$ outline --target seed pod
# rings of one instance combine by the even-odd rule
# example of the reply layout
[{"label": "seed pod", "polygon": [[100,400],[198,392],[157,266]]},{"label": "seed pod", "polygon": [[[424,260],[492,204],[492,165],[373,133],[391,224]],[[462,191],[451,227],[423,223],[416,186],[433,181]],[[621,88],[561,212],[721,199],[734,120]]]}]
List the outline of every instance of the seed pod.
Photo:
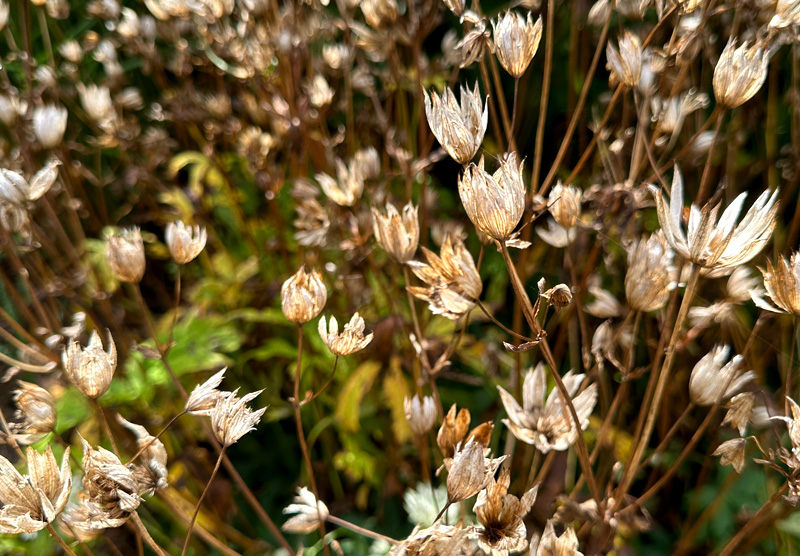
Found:
[{"label": "seed pod", "polygon": [[542,22],[541,15],[534,24],[530,11],[525,19],[518,13],[507,11],[505,15],[492,22],[494,33],[494,40],[497,56],[504,69],[515,78],[519,78],[524,74],[537,51],[542,34]]},{"label": "seed pod", "polygon": [[488,123],[488,103],[484,103],[476,82],[473,92],[462,86],[459,105],[451,89],[446,88],[441,98],[435,91],[429,94],[426,90],[424,95],[426,114],[430,129],[442,146],[454,160],[462,164],[466,164],[474,157],[481,145]]},{"label": "seed pod", "polygon": [[734,438],[719,445],[712,455],[721,457],[720,462],[721,465],[732,465],[737,473],[741,473],[745,463],[745,457],[746,439],[740,438]]},{"label": "seed pod", "polygon": [[726,46],[715,68],[713,78],[713,88],[717,102],[727,109],[735,108],[748,101],[759,91],[766,79],[769,59],[768,53],[757,44],[749,48],[747,40],[737,49],[735,40],[730,40]]},{"label": "seed pod", "polygon": [[341,356],[349,355],[363,349],[371,342],[373,335],[372,333],[365,335],[364,330],[365,326],[364,319],[356,312],[349,322],[347,323],[341,333],[339,333],[338,322],[332,315],[328,324],[325,317],[321,317],[318,326],[319,333],[323,341],[328,347],[334,355]]},{"label": "seed pod", "polygon": [[395,261],[402,263],[406,263],[414,257],[418,246],[419,234],[418,209],[409,202],[403,209],[402,217],[393,204],[387,202],[385,215],[373,207],[372,209],[374,234],[377,242]]},{"label": "seed pod", "polygon": [[68,112],[65,107],[54,105],[45,105],[35,108],[33,115],[33,127],[34,133],[39,143],[43,148],[47,149],[56,147],[62,140],[66,128]]},{"label": "seed pod", "polygon": [[322,311],[327,299],[327,291],[322,281],[320,273],[313,269],[309,274],[303,265],[297,273],[284,282],[281,289],[282,301],[282,310],[287,319],[294,323],[302,325],[316,317]]},{"label": "seed pod", "polygon": [[434,400],[431,396],[425,396],[421,398],[417,395],[412,398],[406,397],[404,401],[405,415],[408,422],[412,430],[417,436],[421,437],[427,434],[433,426],[436,418],[436,410]]},{"label": "seed pod", "polygon": [[117,363],[117,354],[115,344],[109,331],[108,335],[108,350],[104,351],[102,342],[97,332],[93,331],[88,345],[83,349],[76,340],[70,341],[62,357],[63,367],[68,378],[87,398],[96,399],[103,395],[107,390],[113,377]]},{"label": "seed pod", "polygon": [[187,226],[181,221],[176,221],[167,225],[165,235],[165,239],[172,257],[179,264],[185,264],[195,259],[204,248],[207,240],[207,232],[204,227],[196,226]]},{"label": "seed pod", "polygon": [[123,282],[139,283],[144,275],[146,263],[144,247],[139,227],[120,229],[118,234],[112,236],[108,239],[106,247],[106,256],[112,272],[116,279]]},{"label": "seed pod", "polygon": [[512,152],[504,156],[500,167],[492,176],[484,170],[484,160],[482,156],[478,165],[471,164],[465,169],[458,182],[459,194],[467,215],[479,231],[499,241],[507,239],[518,225],[525,208],[525,186],[522,179],[522,164],[517,164],[517,154]]},{"label": "seed pod", "polygon": [[642,55],[641,44],[638,37],[626,30],[618,43],[619,50],[617,50],[610,41],[606,47],[607,65],[617,80],[626,86],[630,87],[634,87],[638,84],[642,71]]}]

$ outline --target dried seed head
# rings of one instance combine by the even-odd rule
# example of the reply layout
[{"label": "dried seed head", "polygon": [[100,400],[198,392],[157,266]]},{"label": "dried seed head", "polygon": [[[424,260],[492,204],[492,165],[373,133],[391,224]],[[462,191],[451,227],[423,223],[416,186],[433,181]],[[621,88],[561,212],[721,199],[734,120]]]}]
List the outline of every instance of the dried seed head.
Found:
[{"label": "dried seed head", "polygon": [[504,155],[500,168],[491,176],[484,169],[484,160],[482,156],[478,165],[470,164],[466,167],[458,182],[459,194],[467,215],[479,231],[497,240],[504,240],[509,237],[520,221],[525,207],[525,187],[522,177],[522,163],[518,164],[516,152]]},{"label": "dried seed head", "polygon": [[745,362],[743,356],[737,355],[729,361],[730,346],[718,345],[707,354],[696,364],[691,373],[689,385],[690,397],[693,403],[702,406],[710,406],[739,392],[743,386],[755,377],[755,373],[751,371],[743,372]]},{"label": "dried seed head", "polygon": [[19,388],[12,394],[18,408],[15,414],[16,423],[11,424],[12,431],[15,435],[15,439],[22,444],[28,444],[36,442],[54,429],[57,421],[57,414],[54,397],[46,390],[34,384],[19,380]]},{"label": "dried seed head", "polygon": [[800,26],[800,1],[796,0],[778,0],[776,6],[776,12],[769,24],[769,28],[783,29],[793,27]]},{"label": "dried seed head", "polygon": [[68,113],[64,106],[48,104],[35,108],[33,115],[33,127],[34,133],[39,143],[43,148],[48,149],[53,148],[60,144],[66,128]]},{"label": "dried seed head", "polygon": [[106,248],[106,256],[113,275],[118,281],[136,283],[140,282],[144,274],[146,263],[144,246],[139,227],[123,228],[116,234],[108,238]]},{"label": "dried seed head", "polygon": [[539,295],[543,298],[546,299],[548,304],[554,306],[557,312],[570,304],[572,300],[572,293],[569,287],[565,284],[559,284]]},{"label": "dried seed head", "polygon": [[465,0],[444,0],[445,5],[450,9],[452,13],[458,17],[460,17],[464,14],[465,6]]},{"label": "dried seed head", "polygon": [[484,103],[480,95],[477,83],[472,91],[462,86],[460,96],[460,106],[451,89],[446,87],[441,98],[436,92],[424,91],[426,115],[430,129],[442,146],[454,160],[465,165],[474,157],[481,145],[488,123],[488,103]]},{"label": "dried seed head", "polygon": [[675,251],[684,258],[711,271],[711,276],[725,275],[758,254],[772,235],[778,210],[778,190],[763,192],[756,200],[737,226],[737,221],[747,194],[743,192],[726,208],[718,220],[719,205],[706,204],[702,209],[695,205],[691,206],[688,225],[688,234],[683,231],[682,215],[683,211],[683,179],[676,165],[672,184],[669,204],[657,188],[651,187],[651,191],[656,200],[659,222],[668,241]]},{"label": "dried seed head", "polygon": [[365,179],[378,179],[381,175],[381,164],[380,157],[377,151],[374,147],[367,147],[358,150],[354,155],[352,163],[354,166]]},{"label": "dried seed head", "polygon": [[775,307],[762,297],[763,291],[752,289],[750,294],[757,307],[773,312],[784,312],[800,316],[800,252],[793,252],[788,261],[781,255],[774,266],[768,259],[766,270],[760,269],[763,275],[766,292],[769,298],[775,305]]},{"label": "dried seed head", "polygon": [[211,410],[215,407],[220,398],[228,392],[219,392],[218,388],[222,381],[227,367],[212,375],[205,383],[196,386],[192,391],[185,405],[185,411],[190,414],[197,415],[210,415]]},{"label": "dried seed head", "polygon": [[107,122],[114,119],[116,115],[110,93],[110,90],[106,87],[93,84],[86,86],[79,82],[78,89],[83,107],[90,118],[96,123],[102,126]]},{"label": "dried seed head", "polygon": [[138,493],[138,487],[131,470],[120,462],[119,458],[111,452],[101,447],[95,449],[90,446],[86,440],[80,437],[84,452],[82,464],[84,469],[83,488],[89,499],[104,508],[106,512],[115,513],[120,517],[133,511],[139,506],[141,499]]},{"label": "dried seed head", "polygon": [[769,59],[768,53],[757,44],[749,48],[747,40],[737,49],[735,40],[730,40],[723,51],[715,68],[713,78],[713,87],[715,96],[718,103],[728,109],[737,107],[746,102],[759,91],[766,79]]},{"label": "dried seed head", "polygon": [[109,330],[108,335],[108,350],[104,351],[102,342],[97,332],[93,331],[90,337],[89,345],[82,349],[78,341],[70,340],[62,357],[62,361],[65,372],[70,381],[88,398],[97,399],[107,391],[113,377],[117,363],[117,354],[115,344]]},{"label": "dried seed head", "polygon": [[165,233],[165,238],[171,255],[178,264],[185,264],[196,258],[205,247],[207,239],[207,232],[205,227],[197,226],[187,226],[181,221],[176,221],[167,225]]},{"label": "dried seed head", "polygon": [[[434,399],[428,395],[421,398],[416,394],[413,398],[405,397],[404,402],[405,416],[412,430],[417,436],[422,437],[426,435],[432,428],[435,422],[437,414]],[[454,405],[450,412],[454,411],[455,407]]]},{"label": "dried seed head", "polygon": [[217,439],[225,447],[232,445],[248,432],[255,430],[255,425],[259,422],[267,407],[254,411],[246,405],[250,401],[259,395],[263,390],[248,394],[240,398],[236,396],[237,390],[225,394],[218,401],[214,408],[210,411],[211,425]]},{"label": "dried seed head", "polygon": [[133,475],[137,485],[137,491],[139,495],[152,495],[168,486],[167,453],[163,443],[150,434],[143,426],[129,422],[117,414],[117,421],[132,432],[136,438],[138,448],[144,450],[134,463],[127,464]]},{"label": "dried seed head", "polygon": [[419,234],[418,209],[409,202],[404,208],[401,216],[396,207],[390,203],[386,203],[386,215],[382,214],[377,208],[372,208],[374,234],[377,242],[393,259],[400,263],[406,263],[414,257],[418,246]]},{"label": "dried seed head", "polygon": [[464,527],[456,527],[443,525],[439,523],[429,528],[423,529],[415,528],[411,535],[401,543],[393,547],[389,552],[389,556],[469,556],[474,553],[469,538],[469,530]]},{"label": "dried seed head", "polygon": [[365,323],[363,318],[356,312],[351,319],[345,326],[340,335],[338,328],[338,323],[335,317],[331,316],[329,323],[326,323],[326,319],[324,316],[320,318],[318,326],[319,333],[323,341],[328,347],[334,355],[341,356],[349,355],[365,348],[372,341],[373,333],[364,334]]},{"label": "dried seed head", "polygon": [[537,487],[526,492],[521,499],[507,493],[510,485],[510,470],[506,468],[501,471],[499,480],[495,481],[493,475],[484,490],[480,492],[474,507],[474,511],[481,526],[477,528],[477,542],[486,554],[493,554],[507,555],[511,552],[523,551],[528,545],[527,531],[523,521],[536,499],[537,493]]},{"label": "dried seed head", "polygon": [[638,84],[642,71],[642,55],[641,44],[637,36],[626,30],[619,40],[619,51],[613,45],[610,41],[607,45],[606,51],[607,59],[607,66],[617,80],[624,85],[630,87],[634,87]]},{"label": "dried seed head", "polygon": [[561,227],[568,230],[574,227],[580,219],[581,213],[582,190],[572,185],[564,186],[559,182],[551,191],[548,198],[548,209],[555,220]]},{"label": "dried seed head", "polygon": [[31,447],[27,447],[27,456],[29,476],[25,478],[17,471],[11,462],[0,455],[0,503],[4,504],[0,510],[0,534],[15,534],[26,533],[31,534],[41,530],[54,521],[67,504],[71,490],[72,478],[69,462],[70,447],[66,447],[60,469],[49,446],[41,453]]},{"label": "dried seed head", "polygon": [[56,159],[50,159],[28,182],[20,173],[0,167],[0,200],[15,207],[24,208],[25,204],[41,198],[53,185],[58,175],[58,168],[62,163]]},{"label": "dried seed head", "polygon": [[415,296],[428,302],[432,312],[454,320],[459,318],[472,309],[482,290],[482,283],[472,256],[460,240],[453,241],[449,235],[441,247],[441,258],[423,246],[423,251],[429,264],[409,260],[408,264],[416,276],[430,286],[429,288],[407,286],[408,290]]},{"label": "dried seed head", "polygon": [[458,447],[453,457],[453,461],[448,470],[447,485],[448,499],[450,503],[455,503],[469,498],[477,494],[487,485],[506,456],[494,459],[485,457],[486,448],[481,444],[471,440]]},{"label": "dried seed head", "polygon": [[744,392],[733,396],[727,405],[728,410],[722,422],[723,425],[728,425],[738,429],[740,436],[744,436],[748,424],[752,416],[755,395],[751,392]]},{"label": "dried seed head", "polygon": [[452,458],[455,453],[456,447],[465,437],[469,428],[471,417],[469,410],[463,407],[457,414],[457,406],[453,404],[444,419],[437,435],[437,443],[441,451],[444,458]]},{"label": "dried seed head", "polygon": [[323,523],[327,519],[329,511],[326,505],[321,501],[317,501],[313,493],[305,487],[298,488],[298,494],[294,499],[294,503],[289,505],[283,509],[283,514],[295,514],[280,527],[285,531],[292,533],[303,534],[308,534],[318,529],[320,525],[320,519]]},{"label": "dried seed head", "polygon": [[361,9],[368,24],[375,29],[379,29],[387,25],[392,23],[397,19],[398,11],[397,5],[395,0],[361,0],[360,5]]},{"label": "dried seed head", "polygon": [[332,102],[334,95],[334,91],[322,75],[316,74],[310,83],[305,88],[312,106],[318,109],[324,108]]},{"label": "dried seed head", "polygon": [[323,173],[316,174],[315,178],[326,195],[338,205],[349,207],[354,205],[360,198],[363,192],[364,184],[364,177],[352,160],[349,166],[347,166],[338,158],[336,162],[337,175],[338,181],[327,174]]},{"label": "dried seed head", "polygon": [[554,527],[554,520],[548,520],[544,531],[541,538],[536,546],[532,544],[530,552],[531,556],[584,556],[579,550],[579,545],[576,533],[571,527],[567,527],[560,536],[556,535]]},{"label": "dried seed head", "polygon": [[542,34],[542,22],[541,15],[534,24],[530,11],[526,18],[515,12],[507,11],[505,15],[492,22],[494,33],[494,40],[497,57],[507,72],[516,78],[520,77],[524,74],[537,51]]},{"label": "dried seed head", "polygon": [[461,52],[461,58],[460,67],[465,68],[470,66],[474,63],[483,59],[484,53],[488,50],[494,53],[494,45],[491,39],[491,34],[486,28],[486,20],[482,18],[477,19],[472,11],[464,14],[463,19],[471,21],[474,24],[471,30],[467,32],[462,40],[457,43],[456,48]]},{"label": "dried seed head", "polygon": [[287,319],[294,323],[302,325],[316,317],[321,312],[327,300],[327,292],[319,272],[313,269],[310,273],[306,272],[305,265],[299,269],[297,273],[284,282],[281,289],[282,301],[282,310]]},{"label": "dried seed head", "polygon": [[[523,403],[522,407],[505,389],[497,387],[509,418],[502,421],[519,440],[536,446],[541,452],[546,453],[551,450],[564,451],[576,441],[579,431],[575,426],[568,408],[563,408],[557,387],[547,395],[547,383],[544,365],[540,363],[534,370],[529,370],[523,380]],[[568,393],[573,399],[573,403],[579,420],[580,430],[585,430],[589,424],[589,418],[594,408],[597,397],[597,384],[592,384],[576,395],[585,378],[583,374],[574,375],[570,370],[562,379]]]},{"label": "dried seed head", "polygon": [[742,472],[745,462],[746,439],[740,438],[734,438],[719,445],[717,449],[713,452],[712,456],[720,456],[720,465],[732,465],[738,474]]},{"label": "dried seed head", "polygon": [[625,291],[629,306],[634,310],[644,312],[654,311],[664,306],[668,299],[670,290],[675,281],[677,271],[673,264],[674,253],[669,246],[663,233],[659,232],[647,238],[643,237],[628,249],[628,268],[625,279]]}]

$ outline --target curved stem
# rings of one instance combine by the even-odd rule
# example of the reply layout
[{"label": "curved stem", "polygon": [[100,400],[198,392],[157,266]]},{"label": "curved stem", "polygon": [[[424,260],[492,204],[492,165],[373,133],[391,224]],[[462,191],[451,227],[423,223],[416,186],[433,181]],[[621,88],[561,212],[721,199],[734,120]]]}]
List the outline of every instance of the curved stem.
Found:
[{"label": "curved stem", "polygon": [[70,556],[77,556],[71,548],[58,534],[49,522],[46,526],[48,532],[65,552],[67,554]]},{"label": "curved stem", "polygon": [[159,546],[148,532],[137,511],[133,511],[131,517],[133,522],[138,529],[147,544],[160,556],[169,556],[168,553]]},{"label": "curved stem", "polygon": [[[421,347],[423,343],[423,338],[421,329],[416,309],[414,296],[408,289],[410,282],[410,277],[407,265],[402,265],[407,294],[413,323],[414,331],[417,336],[417,340]],[[421,352],[421,361],[426,372],[430,372],[431,368],[427,353],[423,346]]]},{"label": "curved stem", "polygon": [[773,506],[781,501],[781,498],[788,488],[785,483],[782,488],[775,492],[771,498],[757,511],[730,541],[725,546],[719,556],[732,556],[742,541],[754,532],[755,529],[761,525],[760,520],[771,510]]},{"label": "curved stem", "polygon": [[657,455],[665,449],[669,441],[678,429],[690,412],[694,409],[695,405],[693,402],[690,402],[678,418],[673,424],[667,433],[652,453],[640,464],[640,468],[644,467]]},{"label": "curved stem", "polygon": [[334,362],[333,368],[328,380],[322,388],[311,396],[309,399],[302,402],[301,406],[311,402],[315,399],[327,389],[332,382],[336,372],[339,357],[340,356],[336,355]]},{"label": "curved stem", "polygon": [[108,438],[113,450],[114,454],[119,458],[120,454],[115,440],[111,431],[110,426],[106,417],[105,413],[103,409],[99,404],[96,399],[90,397],[90,401],[98,415],[100,419],[103,429],[105,433]]},{"label": "curved stem", "polygon": [[480,300],[477,300],[476,303],[481,310],[485,315],[488,318],[496,325],[509,334],[520,340],[527,342],[537,341],[522,335],[518,334],[503,324],[492,315],[483,304]]},{"label": "curved stem", "polygon": [[200,510],[201,505],[220,467],[226,448],[224,445],[217,459],[213,472],[196,505],[191,519],[181,554],[181,556],[184,556],[187,550],[191,538],[194,525]]},{"label": "curved stem", "polygon": [[383,540],[391,544],[395,545],[399,544],[399,541],[390,537],[379,534],[332,515],[328,515],[326,520],[331,523],[350,530],[372,539]]},{"label": "curved stem", "polygon": [[158,434],[145,443],[129,461],[128,464],[134,461],[163,434],[178,418],[187,413],[185,409],[178,414],[173,417],[162,429]]}]

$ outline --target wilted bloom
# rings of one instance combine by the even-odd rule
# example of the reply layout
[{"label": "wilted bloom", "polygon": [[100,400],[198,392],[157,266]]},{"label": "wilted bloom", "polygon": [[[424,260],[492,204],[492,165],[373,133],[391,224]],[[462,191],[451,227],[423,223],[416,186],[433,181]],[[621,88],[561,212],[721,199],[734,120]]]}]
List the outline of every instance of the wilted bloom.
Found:
[{"label": "wilted bloom", "polygon": [[457,102],[451,89],[446,87],[441,98],[436,92],[424,91],[426,115],[430,129],[442,146],[454,160],[465,165],[474,157],[481,145],[488,123],[488,103],[484,103],[476,82],[473,92],[462,86],[460,96],[460,106]]},{"label": "wilted bloom", "polygon": [[426,288],[407,286],[408,290],[415,296],[428,302],[432,312],[454,320],[462,316],[472,309],[482,290],[482,282],[472,257],[461,240],[454,241],[448,235],[441,248],[441,257],[422,246],[422,249],[428,261],[428,265],[414,260],[408,262],[415,275],[431,287]]},{"label": "wilted bloom", "polygon": [[464,19],[473,22],[473,26],[457,44],[456,48],[460,51],[461,55],[460,67],[465,68],[482,59],[486,50],[494,52],[494,46],[492,41],[490,32],[486,29],[486,20],[483,18],[476,18],[474,13],[468,12],[464,14]]},{"label": "wilted bloom", "polygon": [[117,354],[115,344],[109,331],[108,336],[108,351],[104,351],[102,341],[96,331],[92,331],[88,345],[83,349],[75,339],[69,342],[62,357],[63,367],[68,378],[86,397],[97,399],[107,391],[113,377],[117,363]]},{"label": "wilted bloom", "polygon": [[41,454],[30,446],[27,450],[27,458],[29,475],[26,479],[15,468],[11,462],[0,455],[0,501],[4,505],[0,509],[0,533],[7,534],[34,533],[43,529],[54,520],[67,504],[71,490],[72,478],[69,462],[70,447],[66,447],[60,469],[49,445]]},{"label": "wilted bloom", "polygon": [[572,300],[572,292],[566,284],[559,284],[540,294],[540,296],[546,300],[548,304],[555,307],[556,311],[559,311],[570,304]]},{"label": "wilted bloom", "polygon": [[769,59],[768,52],[755,43],[751,48],[746,41],[737,49],[735,40],[730,40],[723,51],[715,68],[713,76],[713,88],[716,99],[719,104],[728,109],[737,107],[749,100],[759,91],[766,79]]},{"label": "wilted bloom", "polygon": [[79,84],[78,89],[83,107],[89,117],[97,123],[102,125],[105,122],[115,117],[115,112],[109,89],[104,86],[100,86],[93,84],[86,86]]},{"label": "wilted bloom", "polygon": [[508,556],[510,552],[523,551],[528,546],[527,531],[523,521],[536,499],[537,493],[536,487],[527,491],[521,499],[507,493],[510,485],[510,472],[507,467],[501,471],[499,480],[495,481],[493,475],[484,491],[480,492],[474,507],[474,511],[481,527],[475,528],[475,535],[479,545],[486,554],[492,556]]},{"label": "wilted bloom", "polygon": [[43,148],[54,148],[61,142],[66,128],[68,112],[63,106],[53,105],[48,104],[35,108],[33,115],[33,128],[35,136]]},{"label": "wilted bloom", "polygon": [[[523,406],[519,405],[512,395],[498,385],[498,389],[509,419],[502,420],[519,440],[534,446],[544,454],[552,450],[561,451],[566,450],[577,438],[579,431],[573,422],[569,408],[563,407],[558,388],[554,388],[547,397],[547,383],[544,365],[540,363],[534,370],[529,370],[524,378],[523,387]],[[579,421],[580,430],[586,429],[597,398],[597,384],[591,384],[579,394],[575,395],[585,378],[583,374],[574,375],[570,370],[563,378],[564,385],[573,402]]]},{"label": "wilted bloom", "polygon": [[353,156],[352,164],[365,179],[376,179],[380,177],[381,173],[381,164],[380,157],[376,149],[372,146],[359,149]]},{"label": "wilted bloom", "polygon": [[702,406],[710,406],[739,392],[743,386],[755,377],[755,373],[751,371],[743,372],[745,361],[741,355],[737,355],[729,361],[730,347],[723,345],[716,346],[697,363],[691,373],[689,385],[690,397],[693,403]]},{"label": "wilted bloom", "polygon": [[349,355],[365,348],[372,341],[373,333],[364,334],[365,323],[363,318],[356,312],[351,319],[344,327],[340,335],[339,331],[338,323],[335,317],[331,316],[329,323],[326,323],[326,319],[324,316],[320,318],[318,325],[318,331],[323,341],[328,347],[334,355],[341,356]]},{"label": "wilted bloom", "polygon": [[570,527],[566,528],[563,534],[557,536],[554,529],[553,520],[548,520],[543,534],[536,547],[531,547],[530,556],[584,556],[579,550],[579,545],[577,537],[574,530]]},{"label": "wilted bloom", "polygon": [[650,188],[657,202],[658,218],[667,239],[676,252],[693,263],[722,274],[752,259],[764,246],[772,234],[778,209],[778,189],[772,193],[765,191],[756,200],[737,226],[736,222],[747,194],[742,193],[728,206],[717,222],[717,216],[720,206],[707,204],[701,209],[695,205],[691,206],[687,234],[683,230],[682,217],[683,205],[683,179],[676,165],[672,184],[669,205],[658,189]]},{"label": "wilted bloom", "polygon": [[469,438],[466,443],[457,448],[448,471],[447,483],[448,501],[454,503],[467,499],[479,493],[487,485],[506,456],[498,458],[488,458],[484,455],[487,450],[484,445]]},{"label": "wilted bloom", "polygon": [[18,408],[14,416],[18,421],[10,424],[13,433],[18,443],[30,444],[41,440],[43,436],[54,429],[57,421],[57,415],[54,397],[48,391],[34,384],[19,380],[19,388],[13,394],[14,400]]},{"label": "wilted bloom", "polygon": [[389,556],[472,556],[473,550],[469,543],[467,528],[450,526],[439,524],[425,529],[416,528],[410,536],[390,550]]},{"label": "wilted bloom", "polygon": [[467,215],[479,231],[497,240],[502,241],[509,237],[520,221],[525,207],[525,187],[522,177],[522,163],[518,163],[516,153],[507,153],[503,158],[500,168],[491,176],[484,169],[484,160],[482,156],[478,165],[470,164],[466,167],[458,182],[459,194]]},{"label": "wilted bloom", "polygon": [[559,224],[553,219],[547,219],[545,227],[540,226],[536,228],[537,235],[547,244],[557,248],[565,248],[574,241],[577,235],[577,228],[572,228],[566,229]]},{"label": "wilted bloom", "polygon": [[676,271],[673,265],[674,253],[667,243],[663,233],[659,232],[647,238],[643,237],[628,249],[628,268],[625,278],[625,293],[630,307],[636,311],[648,312],[659,309],[665,305],[668,299],[671,285],[674,283]]},{"label": "wilted bloom", "polygon": [[58,168],[62,163],[56,159],[51,159],[28,181],[20,174],[11,170],[0,168],[0,201],[16,206],[22,207],[26,202],[32,202],[42,197],[51,188],[58,176]]},{"label": "wilted bloom", "polygon": [[800,252],[793,252],[788,261],[781,255],[774,266],[768,259],[766,270],[761,269],[764,279],[764,286],[770,299],[775,305],[771,304],[762,297],[763,291],[754,290],[750,292],[754,302],[760,308],[773,312],[784,312],[800,316]]},{"label": "wilted bloom", "polygon": [[469,410],[464,408],[457,412],[457,406],[453,404],[446,415],[438,432],[437,437],[437,443],[445,459],[453,457],[457,446],[464,438],[468,431],[471,418]]},{"label": "wilted bloom", "polygon": [[444,0],[445,5],[450,9],[452,13],[458,17],[460,17],[464,14],[465,6],[465,0]]},{"label": "wilted bloom", "polygon": [[318,529],[320,525],[320,520],[323,522],[328,518],[329,511],[326,505],[321,501],[317,501],[313,493],[305,487],[298,488],[298,494],[294,499],[294,503],[289,505],[283,509],[283,514],[295,514],[280,527],[284,530],[291,533],[304,534],[310,533]]},{"label": "wilted bloom", "polygon": [[165,239],[171,255],[178,264],[185,264],[195,259],[204,248],[207,240],[207,232],[205,227],[197,226],[187,226],[181,221],[176,221],[167,225],[165,233]]},{"label": "wilted bloom", "polygon": [[267,407],[254,411],[246,405],[250,401],[259,395],[263,390],[250,393],[240,398],[236,396],[238,390],[229,392],[220,398],[214,408],[210,411],[211,425],[217,440],[225,447],[232,445],[247,433],[255,429],[255,425],[259,422]]},{"label": "wilted bloom", "polygon": [[282,310],[287,319],[297,324],[304,324],[317,316],[323,308],[327,300],[327,292],[319,272],[313,269],[309,274],[303,265],[297,273],[284,282],[281,289],[282,303]]},{"label": "wilted bloom", "polygon": [[106,248],[106,257],[114,277],[119,281],[136,283],[140,282],[144,274],[146,263],[144,246],[139,227],[123,228],[116,234],[108,238]]},{"label": "wilted bloom", "polygon": [[364,177],[355,165],[351,163],[349,167],[345,165],[343,161],[337,158],[336,163],[337,175],[338,181],[327,174],[323,173],[316,174],[315,178],[326,195],[338,205],[350,207],[361,197],[364,185]]},{"label": "wilted bloom", "polygon": [[[413,432],[418,436],[424,436],[430,431],[434,424],[437,414],[434,399],[428,395],[421,398],[416,394],[413,398],[405,397],[404,402],[405,416]],[[465,428],[464,434],[467,432]]]},{"label": "wilted bloom", "polygon": [[515,12],[507,11],[505,15],[492,21],[494,32],[494,40],[497,57],[507,72],[516,78],[522,77],[537,51],[542,34],[542,22],[541,15],[534,24],[529,11],[526,18]]},{"label": "wilted bloom", "polygon": [[386,215],[382,214],[377,208],[372,208],[374,234],[377,242],[393,259],[400,263],[406,263],[414,257],[419,243],[419,232],[418,209],[409,202],[404,206],[402,216],[391,202],[386,204]]},{"label": "wilted bloom", "polygon": [[769,27],[774,28],[781,29],[800,25],[800,1],[796,0],[778,0],[776,6],[776,12],[769,24]]},{"label": "wilted bloom", "polygon": [[734,438],[719,445],[717,449],[713,452],[712,456],[720,456],[720,464],[724,466],[731,464],[737,473],[741,473],[745,463],[745,457],[746,439],[742,438]]},{"label": "wilted bloom", "polygon": [[747,425],[750,421],[753,410],[755,396],[753,392],[744,392],[733,396],[727,405],[728,410],[722,422],[722,425],[728,425],[738,429],[740,436],[744,436]]},{"label": "wilted bloom", "polygon": [[329,85],[323,76],[317,73],[305,89],[307,93],[312,106],[319,109],[324,107],[331,103],[334,95],[334,91]]},{"label": "wilted bloom", "polygon": [[211,410],[215,407],[220,398],[228,392],[220,392],[218,388],[222,381],[227,367],[212,375],[205,383],[196,386],[192,391],[185,405],[185,411],[190,414],[197,415],[210,415]]},{"label": "wilted bloom", "polygon": [[360,6],[367,22],[370,26],[377,29],[389,23],[394,22],[398,15],[396,0],[361,0]]},{"label": "wilted bloom", "polygon": [[618,42],[619,50],[610,42],[606,46],[607,66],[612,72],[619,82],[629,87],[634,87],[638,84],[642,70],[642,53],[641,44],[638,38],[632,33],[626,30]]},{"label": "wilted bloom", "polygon": [[771,418],[771,419],[784,421],[786,423],[789,436],[792,446],[791,452],[795,460],[800,459],[800,406],[791,398],[787,396],[786,399],[792,414],[792,416],[776,416]]},{"label": "wilted bloom", "polygon": [[152,495],[158,490],[162,490],[168,486],[167,457],[167,452],[162,442],[150,434],[143,426],[130,422],[118,415],[117,416],[119,423],[132,432],[136,438],[138,449],[143,450],[135,462],[127,464],[133,475],[137,485],[137,491],[139,495]]},{"label": "wilted bloom", "polygon": [[580,219],[581,211],[582,190],[572,185],[566,186],[559,182],[550,192],[548,200],[548,209],[555,220],[560,226],[566,229],[570,229],[574,227]]}]

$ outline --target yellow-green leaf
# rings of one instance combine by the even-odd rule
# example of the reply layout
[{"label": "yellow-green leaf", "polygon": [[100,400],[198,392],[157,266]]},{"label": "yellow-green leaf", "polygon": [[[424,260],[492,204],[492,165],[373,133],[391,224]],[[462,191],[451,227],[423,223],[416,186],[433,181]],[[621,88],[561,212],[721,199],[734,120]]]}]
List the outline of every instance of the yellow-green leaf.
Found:
[{"label": "yellow-green leaf", "polygon": [[353,432],[359,430],[359,409],[364,395],[371,387],[381,368],[381,364],[376,361],[368,361],[361,364],[349,377],[339,396],[335,414],[342,427],[346,430]]}]

